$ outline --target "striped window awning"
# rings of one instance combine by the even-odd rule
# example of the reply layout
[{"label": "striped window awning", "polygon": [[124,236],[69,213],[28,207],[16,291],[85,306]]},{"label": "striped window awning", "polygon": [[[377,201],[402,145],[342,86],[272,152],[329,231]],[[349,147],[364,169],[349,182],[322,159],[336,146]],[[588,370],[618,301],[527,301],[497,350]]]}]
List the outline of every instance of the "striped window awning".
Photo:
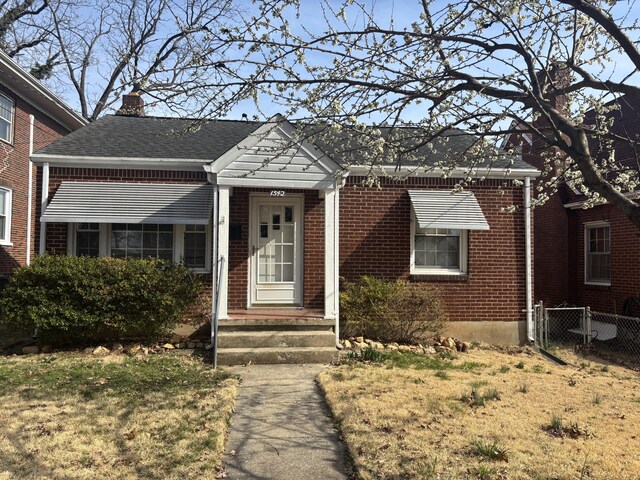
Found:
[{"label": "striped window awning", "polygon": [[463,192],[453,193],[448,190],[409,190],[409,194],[418,225],[421,229],[432,228],[472,230],[490,230],[489,225],[477,200],[472,192]]},{"label": "striped window awning", "polygon": [[212,185],[150,184],[90,182],[77,182],[63,181],[41,217],[42,222],[81,223],[142,223],[165,224],[208,224],[212,210]]}]

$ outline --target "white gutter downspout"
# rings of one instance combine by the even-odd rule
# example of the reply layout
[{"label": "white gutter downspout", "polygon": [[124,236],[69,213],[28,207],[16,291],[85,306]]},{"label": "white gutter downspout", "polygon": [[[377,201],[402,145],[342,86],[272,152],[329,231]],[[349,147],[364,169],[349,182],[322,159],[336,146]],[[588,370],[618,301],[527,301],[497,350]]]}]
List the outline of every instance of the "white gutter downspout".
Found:
[{"label": "white gutter downspout", "polygon": [[531,201],[530,197],[531,193],[531,177],[524,177],[524,198],[525,242],[525,259],[526,281],[526,313],[527,333],[529,341],[534,341],[534,329],[532,311],[532,277],[531,232]]},{"label": "white gutter downspout", "polygon": [[32,217],[33,173],[33,165],[31,159],[31,155],[33,154],[34,136],[34,115],[29,115],[29,149],[28,172],[27,211],[26,234],[26,265],[30,265],[31,261],[31,247]]},{"label": "white gutter downspout", "polygon": [[[42,183],[41,206],[41,215],[43,215],[47,205],[49,189],[49,162],[42,164]],[[40,235],[39,246],[39,254],[44,255],[46,251],[46,222],[41,221]]]},{"label": "white gutter downspout", "polygon": [[334,287],[335,291],[334,300],[335,331],[336,337],[336,345],[338,345],[340,341],[339,309],[339,297],[340,293],[339,288],[339,192],[340,182],[336,182],[334,205],[334,242],[333,240],[334,253],[333,257],[334,261]]}]

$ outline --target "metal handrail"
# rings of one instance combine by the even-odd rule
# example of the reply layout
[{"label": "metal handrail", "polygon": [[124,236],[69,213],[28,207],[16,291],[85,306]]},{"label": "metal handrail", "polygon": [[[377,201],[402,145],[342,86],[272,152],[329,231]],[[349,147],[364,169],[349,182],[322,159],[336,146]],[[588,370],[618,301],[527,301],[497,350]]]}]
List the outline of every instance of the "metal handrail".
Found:
[{"label": "metal handrail", "polygon": [[224,268],[225,257],[221,257],[218,261],[219,265],[216,286],[216,290],[213,319],[212,318],[211,344],[213,352],[213,363],[214,369],[217,368],[218,339],[218,327],[220,299],[220,290]]}]

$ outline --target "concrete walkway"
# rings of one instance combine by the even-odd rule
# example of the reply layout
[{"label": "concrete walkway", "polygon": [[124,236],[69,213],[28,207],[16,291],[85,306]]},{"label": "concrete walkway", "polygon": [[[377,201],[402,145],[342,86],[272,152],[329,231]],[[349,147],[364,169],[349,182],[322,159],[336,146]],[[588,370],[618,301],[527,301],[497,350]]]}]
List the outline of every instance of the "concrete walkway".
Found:
[{"label": "concrete walkway", "polygon": [[325,367],[321,365],[257,365],[245,367],[233,367],[228,370],[241,375],[242,380],[232,420],[225,459],[227,479],[274,479],[283,480],[346,479],[344,446],[339,439],[323,399],[315,382],[316,375]]}]

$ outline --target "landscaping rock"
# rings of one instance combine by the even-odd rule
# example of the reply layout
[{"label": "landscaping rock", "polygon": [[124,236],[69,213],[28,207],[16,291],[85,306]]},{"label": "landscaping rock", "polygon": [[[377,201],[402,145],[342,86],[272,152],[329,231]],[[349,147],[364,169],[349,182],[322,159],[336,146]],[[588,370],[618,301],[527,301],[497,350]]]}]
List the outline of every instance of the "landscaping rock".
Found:
[{"label": "landscaping rock", "polygon": [[52,353],[54,350],[52,346],[50,345],[46,345],[42,346],[40,351],[43,353]]},{"label": "landscaping rock", "polygon": [[36,345],[32,345],[34,346],[26,346],[22,348],[22,353],[25,354],[35,354],[39,353],[39,347]]},{"label": "landscaping rock", "polygon": [[196,348],[199,348],[200,349],[205,347],[205,343],[201,342],[196,342]]},{"label": "landscaping rock", "polygon": [[456,343],[454,339],[450,337],[447,337],[440,342],[442,346],[453,350],[454,349],[456,348]]},{"label": "landscaping rock", "polygon": [[114,343],[111,348],[112,352],[117,353],[122,353],[124,350],[124,346],[120,343]]},{"label": "landscaping rock", "polygon": [[194,342],[189,342],[187,345],[187,346],[189,349],[193,349],[196,348],[196,343]]},{"label": "landscaping rock", "polygon": [[124,352],[128,354],[134,355],[140,352],[142,348],[140,344],[132,344],[130,345],[129,345],[124,348]]},{"label": "landscaping rock", "polygon": [[93,349],[92,347],[88,347],[84,349],[84,353],[87,354],[91,354],[93,353]]},{"label": "landscaping rock", "polygon": [[461,350],[460,351],[464,353],[466,353],[469,351],[470,347],[469,343],[467,342],[462,342]]},{"label": "landscaping rock", "polygon": [[411,351],[412,349],[412,347],[408,345],[400,345],[396,348],[401,351]]},{"label": "landscaping rock", "polygon": [[398,346],[393,344],[387,344],[386,347],[387,350],[392,351],[396,351],[398,350]]},{"label": "landscaping rock", "polygon": [[109,349],[103,346],[98,346],[92,351],[92,355],[99,356],[101,356],[106,355],[110,353]]},{"label": "landscaping rock", "polygon": [[377,350],[382,350],[384,349],[384,345],[382,343],[374,341],[368,344],[373,348]]},{"label": "landscaping rock", "polygon": [[364,343],[364,337],[360,336],[356,337],[355,338],[355,342],[358,343]]},{"label": "landscaping rock", "polygon": [[165,343],[162,347],[165,349],[170,350],[175,349],[174,345],[170,343]]},{"label": "landscaping rock", "polygon": [[436,348],[435,348],[432,346],[427,346],[423,348],[424,355],[425,354],[430,355],[435,354],[437,353]]},{"label": "landscaping rock", "polygon": [[352,344],[350,340],[345,339],[343,342],[345,350],[346,349],[350,349],[352,348]]},{"label": "landscaping rock", "polygon": [[368,344],[364,342],[357,342],[357,340],[354,344],[354,348],[357,349],[363,349],[368,347]]},{"label": "landscaping rock", "polygon": [[149,348],[145,347],[141,347],[141,350],[140,350],[143,355],[148,355],[149,353]]}]

